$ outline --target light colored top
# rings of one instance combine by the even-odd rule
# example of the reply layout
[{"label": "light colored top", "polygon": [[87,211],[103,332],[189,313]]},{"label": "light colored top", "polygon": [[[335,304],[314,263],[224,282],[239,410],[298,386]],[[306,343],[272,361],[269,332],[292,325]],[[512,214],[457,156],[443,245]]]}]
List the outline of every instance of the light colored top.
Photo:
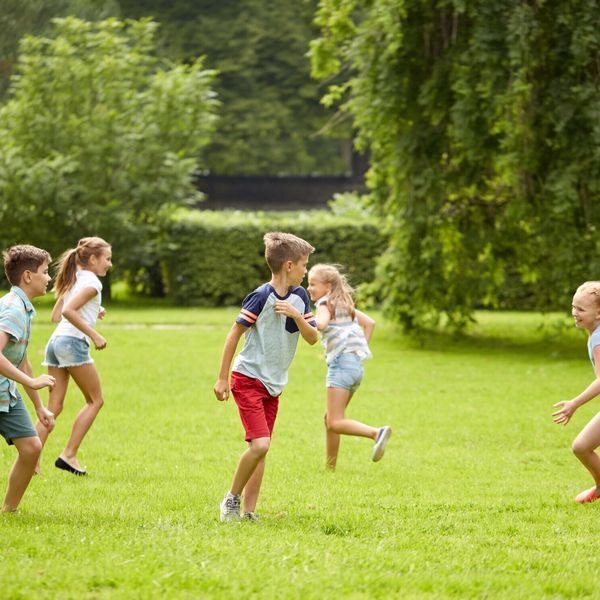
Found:
[{"label": "light colored top", "polygon": [[[326,361],[328,365],[340,354],[353,353],[359,356],[361,360],[371,358],[372,354],[370,350],[362,328],[359,324],[356,318],[352,319],[349,313],[344,309],[336,307],[335,315],[321,332],[321,339],[326,355]],[[316,302],[317,307],[328,302],[328,294]]]},{"label": "light colored top", "polygon": [[[94,329],[101,305],[101,298],[102,284],[96,275],[90,271],[82,269],[76,272],[76,280],[74,284],[65,294],[63,298],[63,307],[67,305],[70,299],[83,289],[88,288],[94,288],[97,292],[96,296],[79,308],[78,313],[84,321]],[[57,327],[50,338],[58,336],[67,336],[90,340],[87,336],[63,316]]]},{"label": "light colored top", "polygon": [[[0,330],[8,334],[9,339],[2,353],[10,362],[14,366],[18,368],[26,353],[31,331],[31,321],[36,313],[31,302],[23,290],[17,286],[13,286],[8,294],[0,299]],[[16,382],[0,375],[0,412],[8,412],[10,407],[14,406],[17,402],[17,393]]]},{"label": "light colored top", "polygon": [[288,380],[288,370],[295,353],[299,337],[299,328],[292,318],[276,313],[274,306],[276,300],[285,300],[295,307],[313,327],[317,327],[313,317],[307,292],[302,286],[290,287],[286,296],[279,296],[271,284],[267,283],[257,288],[245,298],[236,322],[246,327],[244,346],[235,359],[232,369],[249,377],[260,380],[265,386],[271,396],[276,397],[281,394]]},{"label": "light colored top", "polygon": [[588,339],[588,352],[591,363],[595,368],[595,363],[593,353],[594,348],[600,344],[600,324],[591,334]]}]

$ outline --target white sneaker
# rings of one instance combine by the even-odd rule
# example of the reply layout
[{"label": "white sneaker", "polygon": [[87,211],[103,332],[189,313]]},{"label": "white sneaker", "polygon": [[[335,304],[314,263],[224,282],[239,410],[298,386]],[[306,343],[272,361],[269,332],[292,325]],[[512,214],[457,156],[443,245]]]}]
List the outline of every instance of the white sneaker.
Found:
[{"label": "white sneaker", "polygon": [[240,514],[241,496],[232,494],[229,491],[224,497],[220,505],[220,519],[222,522],[227,521],[234,521],[240,519]]},{"label": "white sneaker", "polygon": [[387,443],[392,433],[392,430],[390,426],[384,426],[379,429],[378,434],[373,447],[372,454],[372,461],[375,462],[379,461],[383,457],[386,447]]}]

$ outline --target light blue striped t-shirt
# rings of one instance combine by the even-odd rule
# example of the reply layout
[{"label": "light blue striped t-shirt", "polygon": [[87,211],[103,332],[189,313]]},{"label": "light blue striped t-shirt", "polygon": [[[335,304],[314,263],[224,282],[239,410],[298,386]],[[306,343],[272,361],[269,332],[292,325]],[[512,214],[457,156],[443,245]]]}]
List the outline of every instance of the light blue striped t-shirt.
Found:
[{"label": "light blue striped t-shirt", "polygon": [[270,284],[266,283],[256,289],[244,299],[240,313],[235,322],[247,328],[244,345],[234,362],[232,369],[249,377],[257,379],[263,383],[271,396],[276,397],[281,394],[288,380],[287,372],[296,350],[299,336],[299,330],[295,320],[275,312],[275,300],[285,300],[294,306],[312,326],[317,327],[311,311],[310,302],[306,290],[301,286],[289,288],[286,296],[279,296]]},{"label": "light blue striped t-shirt", "polygon": [[591,361],[593,366],[595,367],[595,363],[593,353],[594,348],[600,344],[600,324],[588,338],[588,349],[589,357]]},{"label": "light blue striped t-shirt", "polygon": [[[357,355],[363,360],[370,358],[372,355],[370,350],[362,328],[356,319],[352,319],[350,315],[346,310],[336,307],[335,318],[330,320],[328,324],[321,332],[321,339],[326,355],[326,361],[328,365],[340,354],[353,353]],[[329,296],[324,296],[315,303],[317,307],[327,302]]]},{"label": "light blue striped t-shirt", "polygon": [[[8,294],[0,298],[0,330],[8,334],[9,338],[7,343],[2,352],[12,365],[18,368],[26,353],[31,331],[31,320],[35,314],[35,310],[29,298],[21,288],[13,286]],[[0,412],[6,412],[17,403],[17,389],[15,381],[0,375]]]}]

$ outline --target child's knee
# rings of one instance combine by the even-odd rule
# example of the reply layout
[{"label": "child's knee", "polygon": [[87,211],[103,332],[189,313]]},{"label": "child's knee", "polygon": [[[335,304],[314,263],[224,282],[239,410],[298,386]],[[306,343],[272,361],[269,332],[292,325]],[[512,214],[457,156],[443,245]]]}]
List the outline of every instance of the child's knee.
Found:
[{"label": "child's knee", "polygon": [[591,447],[588,444],[578,438],[573,441],[571,448],[572,452],[577,456],[582,456],[596,449]]},{"label": "child's knee", "polygon": [[18,449],[19,455],[22,459],[30,461],[37,461],[41,453],[42,449],[42,443],[39,437],[31,437],[24,443],[20,444]]},{"label": "child's knee", "polygon": [[87,398],[86,397],[87,403],[91,406],[92,406],[98,410],[98,411],[103,407],[104,403],[102,396],[91,396]]},{"label": "child's knee", "polygon": [[252,440],[250,448],[251,450],[256,456],[263,457],[266,455],[270,447],[270,438],[258,438],[253,440]]}]

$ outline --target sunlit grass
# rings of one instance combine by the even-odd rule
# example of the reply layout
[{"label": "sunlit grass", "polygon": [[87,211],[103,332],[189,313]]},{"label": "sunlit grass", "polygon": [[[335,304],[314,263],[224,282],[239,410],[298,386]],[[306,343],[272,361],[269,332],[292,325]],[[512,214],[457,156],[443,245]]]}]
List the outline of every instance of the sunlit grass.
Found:
[{"label": "sunlit grass", "polygon": [[[4,598],[252,598],[571,597],[597,594],[599,505],[577,506],[572,498],[592,481],[569,451],[570,441],[597,408],[593,402],[581,409],[567,429],[554,426],[550,417],[553,402],[576,395],[593,377],[581,332],[562,328],[564,317],[517,313],[479,314],[479,324],[463,337],[438,335],[415,341],[400,335],[394,327],[379,320],[373,343],[374,359],[367,363],[364,383],[352,402],[348,415],[374,425],[390,423],[395,431],[383,461],[370,463],[370,443],[362,439],[344,438],[336,474],[325,473],[323,423],[325,366],[319,348],[300,344],[281,405],[259,505],[261,523],[220,524],[217,505],[227,488],[243,446],[243,432],[234,402],[219,404],[211,394],[224,339],[237,309],[110,308],[103,329],[109,348],[95,355],[104,386],[106,404],[82,448],[81,459],[91,475],[77,479],[53,467],[82,398],[74,388],[45,450],[42,476],[35,478],[17,515],[0,516]],[[30,355],[36,372],[40,372],[43,346],[51,331],[48,306],[42,306],[36,319]],[[7,447],[0,454],[0,475],[5,479],[15,452]]]}]

